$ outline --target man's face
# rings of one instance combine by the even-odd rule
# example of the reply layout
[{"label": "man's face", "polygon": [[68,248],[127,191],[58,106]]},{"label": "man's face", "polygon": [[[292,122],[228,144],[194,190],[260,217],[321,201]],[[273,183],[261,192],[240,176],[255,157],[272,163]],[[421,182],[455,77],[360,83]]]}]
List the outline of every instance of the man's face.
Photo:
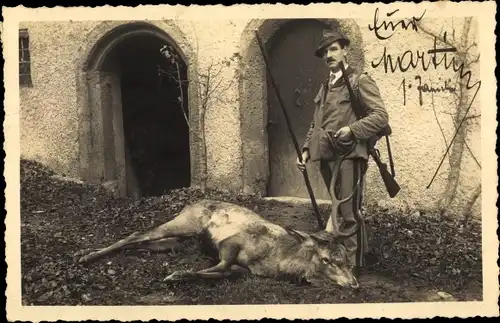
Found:
[{"label": "man's face", "polygon": [[331,45],[326,48],[323,56],[327,64],[332,72],[336,72],[340,69],[339,64],[340,61],[344,61],[345,53],[345,48],[344,50],[338,41],[331,44]]}]

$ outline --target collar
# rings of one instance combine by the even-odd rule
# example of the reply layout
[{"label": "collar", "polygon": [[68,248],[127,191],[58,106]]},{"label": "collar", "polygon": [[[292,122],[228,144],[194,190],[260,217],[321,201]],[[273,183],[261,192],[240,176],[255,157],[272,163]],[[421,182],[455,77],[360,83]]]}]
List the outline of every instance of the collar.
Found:
[{"label": "collar", "polygon": [[[341,80],[342,74],[342,70],[338,69],[340,70],[335,73],[334,74],[331,70],[330,73],[330,81],[333,75],[334,77],[335,75],[334,82],[334,83],[338,81],[340,78]],[[346,73],[349,67],[348,63],[344,64],[346,71]]]},{"label": "collar", "polygon": [[[334,73],[333,74],[330,70],[330,76],[336,75],[334,80],[332,84],[330,77],[324,83],[327,88],[339,87],[345,84],[344,80],[342,76],[342,72],[340,69],[338,72]],[[352,74],[355,73],[355,70],[346,64],[345,65],[346,76],[348,77]]]}]

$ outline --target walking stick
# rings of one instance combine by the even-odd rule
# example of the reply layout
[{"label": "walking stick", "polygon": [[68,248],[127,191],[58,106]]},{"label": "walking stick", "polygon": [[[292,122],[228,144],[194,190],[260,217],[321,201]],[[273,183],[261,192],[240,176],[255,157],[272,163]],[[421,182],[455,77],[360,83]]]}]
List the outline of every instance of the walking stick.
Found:
[{"label": "walking stick", "polygon": [[[284,114],[288,129],[292,138],[296,151],[298,157],[300,162],[303,162],[302,155],[295,135],[291,127],[291,123],[288,115],[286,111],[281,97],[269,66],[268,58],[267,58],[264,47],[260,38],[257,29],[255,32],[258,43],[262,53],[270,81],[276,94],[282,110]],[[308,176],[306,168],[302,172],[313,207],[317,219],[318,225],[320,230],[325,228],[319,212],[318,206],[316,202]]]}]

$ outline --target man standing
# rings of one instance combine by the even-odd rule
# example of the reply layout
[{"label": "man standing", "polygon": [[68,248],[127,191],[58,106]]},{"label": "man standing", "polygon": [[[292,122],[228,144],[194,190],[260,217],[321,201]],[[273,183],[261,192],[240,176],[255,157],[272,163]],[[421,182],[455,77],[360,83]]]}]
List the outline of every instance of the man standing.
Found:
[{"label": "man standing", "polygon": [[[358,226],[358,232],[345,240],[344,244],[348,253],[348,259],[357,273],[364,264],[363,257],[366,252],[367,242],[365,225],[360,211],[361,207],[365,173],[368,159],[367,140],[385,127],[388,123],[388,115],[376,84],[372,78],[366,74],[358,74],[346,63],[346,51],[351,41],[341,33],[336,31],[326,31],[315,54],[318,57],[324,59],[330,70],[329,80],[320,89],[315,99],[315,112],[302,149],[303,164],[297,158],[297,164],[300,170],[304,169],[306,163],[310,160],[320,162],[320,171],[331,196],[335,194],[340,199],[345,197],[352,193],[359,178],[361,183],[352,199],[343,204],[339,209],[343,222],[340,231]],[[349,80],[366,112],[366,117],[358,119],[352,107],[352,102],[342,76],[339,62],[343,62]],[[338,161],[338,156],[342,152],[349,152],[342,164],[336,183],[332,181],[332,171]],[[331,216],[327,224],[326,231],[333,231]],[[357,87],[353,86],[354,81],[358,83]]]}]

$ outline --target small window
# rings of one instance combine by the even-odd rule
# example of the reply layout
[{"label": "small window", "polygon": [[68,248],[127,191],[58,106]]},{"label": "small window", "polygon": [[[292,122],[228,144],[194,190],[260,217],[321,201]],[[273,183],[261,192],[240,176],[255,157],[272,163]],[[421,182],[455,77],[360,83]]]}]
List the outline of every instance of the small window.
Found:
[{"label": "small window", "polygon": [[31,71],[30,60],[29,37],[27,29],[21,29],[19,32],[19,72],[20,86],[28,87],[32,87]]}]

